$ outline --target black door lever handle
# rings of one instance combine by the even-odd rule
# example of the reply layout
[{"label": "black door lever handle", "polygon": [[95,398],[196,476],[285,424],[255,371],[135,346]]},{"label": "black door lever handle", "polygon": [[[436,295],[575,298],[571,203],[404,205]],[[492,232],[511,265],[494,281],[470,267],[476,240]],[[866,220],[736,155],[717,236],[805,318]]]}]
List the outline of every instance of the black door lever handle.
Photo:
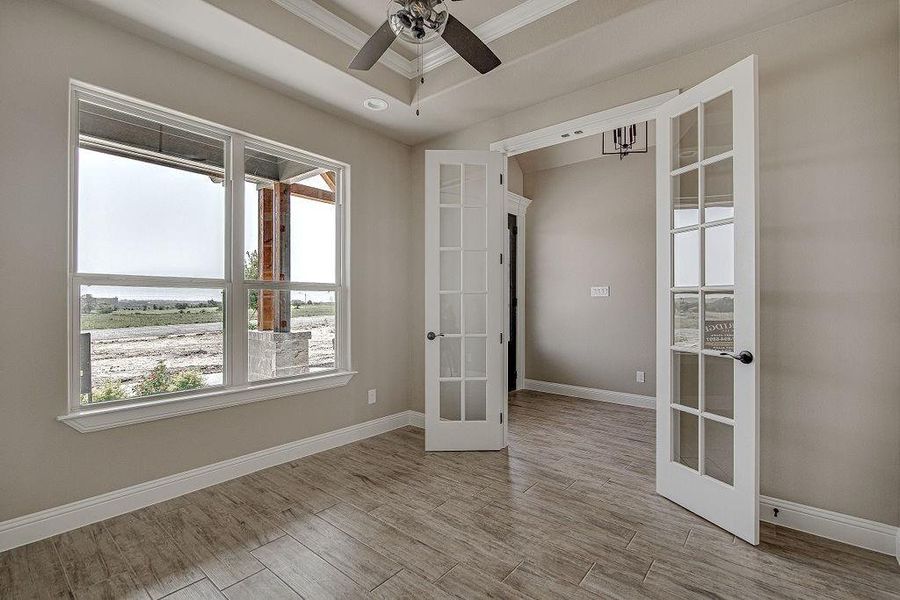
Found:
[{"label": "black door lever handle", "polygon": [[428,332],[426,336],[429,341],[433,341],[437,337],[444,337],[444,334],[440,333],[441,334],[436,334],[433,332]]},{"label": "black door lever handle", "polygon": [[753,362],[754,358],[753,354],[750,352],[745,350],[738,353],[720,352],[720,356],[726,356],[731,358],[744,364],[749,364]]}]

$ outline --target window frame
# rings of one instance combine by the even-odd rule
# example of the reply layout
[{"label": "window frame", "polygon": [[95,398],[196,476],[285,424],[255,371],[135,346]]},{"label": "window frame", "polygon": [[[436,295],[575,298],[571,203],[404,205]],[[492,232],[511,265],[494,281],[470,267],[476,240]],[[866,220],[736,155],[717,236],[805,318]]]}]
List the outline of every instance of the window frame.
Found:
[{"label": "window frame", "polygon": [[[75,80],[71,80],[69,90],[68,181],[67,333],[68,337],[67,413],[57,418],[83,432],[175,416],[346,385],[353,376],[351,352],[350,307],[350,165],[237,130]],[[78,271],[78,152],[80,143],[79,106],[81,100],[222,141],[224,148],[224,261],[222,278],[177,277],[83,273]],[[83,285],[222,289],[224,293],[223,322],[223,383],[194,390],[86,405],[81,405],[80,355],[81,305],[80,292]],[[243,152],[247,146],[335,173],[335,275],[333,283],[244,280],[245,177]],[[248,380],[248,292],[253,289],[308,291],[333,291],[335,296],[335,368],[303,375],[252,382]]]}]

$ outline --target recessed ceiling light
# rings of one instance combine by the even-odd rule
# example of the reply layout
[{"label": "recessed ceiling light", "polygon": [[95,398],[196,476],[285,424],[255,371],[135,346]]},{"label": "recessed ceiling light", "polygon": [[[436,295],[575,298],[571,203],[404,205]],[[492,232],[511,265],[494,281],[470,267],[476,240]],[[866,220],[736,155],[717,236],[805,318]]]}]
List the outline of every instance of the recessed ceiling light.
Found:
[{"label": "recessed ceiling light", "polygon": [[382,111],[388,109],[388,102],[383,99],[375,97],[371,97],[366,99],[363,103],[364,107],[370,110],[375,111]]}]

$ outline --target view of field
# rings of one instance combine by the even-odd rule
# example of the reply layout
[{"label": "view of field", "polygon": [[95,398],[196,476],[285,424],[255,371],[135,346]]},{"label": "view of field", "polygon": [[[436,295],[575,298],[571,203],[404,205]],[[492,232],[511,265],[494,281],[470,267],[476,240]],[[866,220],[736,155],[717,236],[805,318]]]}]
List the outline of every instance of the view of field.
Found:
[{"label": "view of field", "polygon": [[[82,331],[91,335],[91,353],[90,362],[92,397],[83,396],[83,402],[96,402],[206,386],[221,383],[223,368],[223,311],[221,303],[189,301],[156,301],[132,301],[119,301],[117,307],[100,306],[82,314]],[[291,331],[309,331],[313,334],[309,342],[309,366],[311,371],[334,368],[335,304],[323,302],[292,305]],[[256,311],[252,310],[248,314],[251,329],[257,328]],[[167,378],[166,383],[150,385],[161,373]]]},{"label": "view of field", "polygon": [[[731,294],[710,294],[706,296],[704,335],[705,339],[704,345],[705,349],[728,351],[733,350],[734,316],[733,299]],[[681,347],[696,349],[700,349],[699,302],[698,295],[694,293],[680,293],[675,295],[674,304],[674,344]]]}]

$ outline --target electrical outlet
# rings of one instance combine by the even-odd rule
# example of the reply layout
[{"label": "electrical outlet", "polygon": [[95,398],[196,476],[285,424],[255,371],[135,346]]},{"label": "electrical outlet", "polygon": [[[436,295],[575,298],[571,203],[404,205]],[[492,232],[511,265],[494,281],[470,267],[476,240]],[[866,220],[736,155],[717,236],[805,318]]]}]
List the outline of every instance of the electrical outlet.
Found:
[{"label": "electrical outlet", "polygon": [[368,404],[371,405],[376,403],[377,401],[377,389],[373,389],[368,391]]},{"label": "electrical outlet", "polygon": [[602,286],[598,287],[591,287],[590,290],[591,297],[609,297],[610,293],[610,288],[607,286]]},{"label": "electrical outlet", "polygon": [[643,371],[636,371],[636,382],[640,383],[644,383],[645,381],[645,372]]}]

